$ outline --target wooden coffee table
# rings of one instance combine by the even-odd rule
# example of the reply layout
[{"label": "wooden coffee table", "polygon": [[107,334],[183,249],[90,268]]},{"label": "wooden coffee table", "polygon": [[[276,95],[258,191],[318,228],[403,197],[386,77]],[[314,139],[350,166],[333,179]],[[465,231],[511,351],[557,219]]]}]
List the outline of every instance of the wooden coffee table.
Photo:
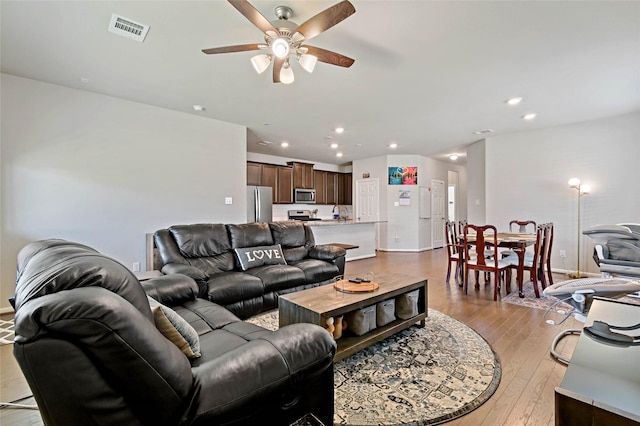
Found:
[{"label": "wooden coffee table", "polygon": [[418,289],[419,293],[418,304],[418,314],[410,319],[397,319],[386,325],[377,328],[361,336],[352,336],[347,333],[337,340],[337,351],[334,358],[336,362],[349,356],[358,351],[390,336],[419,322],[420,326],[424,328],[427,315],[427,301],[428,297],[427,280],[423,278],[393,273],[381,273],[375,275],[375,282],[379,283],[379,288],[373,292],[353,293],[345,293],[335,290],[331,284],[279,296],[279,327],[296,323],[312,323],[325,327],[327,319],[345,314],[412,291]]}]

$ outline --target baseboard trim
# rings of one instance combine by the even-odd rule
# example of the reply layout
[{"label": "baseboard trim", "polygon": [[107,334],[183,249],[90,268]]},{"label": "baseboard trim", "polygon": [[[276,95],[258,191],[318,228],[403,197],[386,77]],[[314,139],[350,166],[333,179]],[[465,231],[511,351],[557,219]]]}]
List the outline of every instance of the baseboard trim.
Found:
[{"label": "baseboard trim", "polygon": [[411,249],[387,249],[381,248],[378,250],[386,252],[409,252],[414,253],[421,252],[429,250],[431,250],[431,248]]},{"label": "baseboard trim", "polygon": [[15,312],[13,308],[11,307],[3,307],[1,308],[0,309],[0,314],[12,314]]}]

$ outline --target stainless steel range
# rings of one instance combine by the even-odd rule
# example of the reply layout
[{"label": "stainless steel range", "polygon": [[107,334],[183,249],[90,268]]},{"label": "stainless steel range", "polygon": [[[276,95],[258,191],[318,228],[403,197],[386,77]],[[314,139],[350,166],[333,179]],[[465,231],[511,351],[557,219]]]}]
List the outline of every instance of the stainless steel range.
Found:
[{"label": "stainless steel range", "polygon": [[312,211],[308,210],[288,210],[288,216],[289,220],[311,221],[322,220],[322,219],[315,217],[315,215]]}]

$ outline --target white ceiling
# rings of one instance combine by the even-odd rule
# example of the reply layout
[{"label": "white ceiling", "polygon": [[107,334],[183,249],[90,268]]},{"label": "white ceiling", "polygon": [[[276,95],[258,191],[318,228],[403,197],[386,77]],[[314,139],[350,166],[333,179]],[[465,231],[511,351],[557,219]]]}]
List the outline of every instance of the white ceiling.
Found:
[{"label": "white ceiling", "polygon": [[[466,145],[482,138],[473,132],[491,127],[499,135],[640,111],[640,1],[414,1],[352,0],[357,13],[312,40],[310,44],[355,58],[354,66],[345,68],[319,63],[312,75],[293,64],[296,80],[292,85],[273,84],[269,72],[257,76],[251,65],[252,52],[205,55],[200,49],[238,44],[263,42],[263,34],[226,1],[1,1],[1,61],[3,72],[248,126],[248,151],[332,164],[345,164],[357,159],[389,154],[413,154],[445,159],[448,152],[463,152]],[[292,21],[300,24],[338,1],[279,0],[250,2],[269,20],[275,20],[274,8],[281,4],[293,7]],[[107,32],[112,12],[151,27],[142,44]],[[525,98],[519,106],[507,106],[504,101],[516,95]],[[337,159],[328,136],[338,143],[344,156]],[[537,112],[537,118],[529,123],[521,118],[527,112]],[[343,125],[347,130],[339,136],[331,129]],[[191,107],[197,103],[207,108],[198,114]],[[274,143],[266,147],[256,144],[263,139]],[[392,141],[399,145],[395,151],[387,147]],[[285,139],[290,145],[285,149],[278,145]]]}]

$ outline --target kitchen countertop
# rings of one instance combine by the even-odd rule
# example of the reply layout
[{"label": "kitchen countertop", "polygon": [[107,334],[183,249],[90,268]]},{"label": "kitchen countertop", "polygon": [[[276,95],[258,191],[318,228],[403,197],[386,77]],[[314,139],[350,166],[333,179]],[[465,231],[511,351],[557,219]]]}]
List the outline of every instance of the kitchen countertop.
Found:
[{"label": "kitchen countertop", "polygon": [[309,221],[307,223],[311,226],[326,226],[349,225],[370,224],[381,223],[385,223],[388,221],[361,221],[353,219],[344,220],[330,219],[325,219],[321,220]]}]

